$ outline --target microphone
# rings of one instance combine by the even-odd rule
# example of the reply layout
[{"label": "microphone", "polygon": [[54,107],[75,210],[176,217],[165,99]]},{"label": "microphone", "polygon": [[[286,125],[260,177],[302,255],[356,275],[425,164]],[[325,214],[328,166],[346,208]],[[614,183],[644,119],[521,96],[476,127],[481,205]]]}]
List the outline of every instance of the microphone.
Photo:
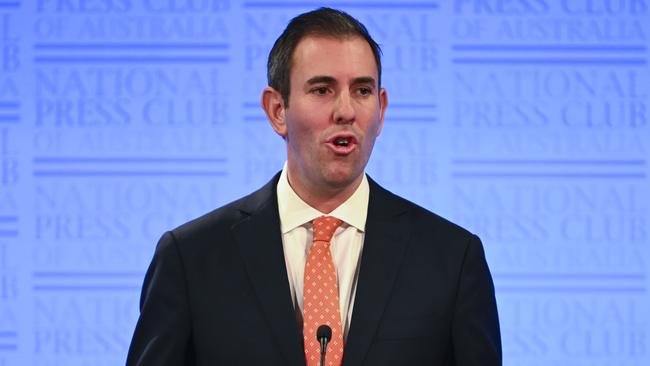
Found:
[{"label": "microphone", "polygon": [[320,342],[321,352],[321,361],[319,365],[324,366],[325,364],[326,351],[328,343],[331,339],[332,333],[332,329],[327,325],[320,325],[317,330],[316,338]]}]

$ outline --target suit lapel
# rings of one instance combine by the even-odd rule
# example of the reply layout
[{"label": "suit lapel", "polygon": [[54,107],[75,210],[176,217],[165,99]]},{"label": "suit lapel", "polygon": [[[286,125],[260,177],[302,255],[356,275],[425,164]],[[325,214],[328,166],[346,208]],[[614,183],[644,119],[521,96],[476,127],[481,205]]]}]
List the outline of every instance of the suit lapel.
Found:
[{"label": "suit lapel", "polygon": [[301,347],[302,337],[298,329],[289,287],[285,261],[283,251],[276,192],[276,186],[278,179],[277,174],[274,179],[259,191],[252,195],[244,204],[243,213],[248,216],[233,227],[233,232],[239,243],[240,251],[255,292],[275,339],[289,364],[294,366],[305,365],[303,352]]},{"label": "suit lapel", "polygon": [[410,232],[410,224],[404,203],[369,179],[370,187],[370,197],[364,242],[354,306],[349,333],[345,348],[342,366],[353,366],[362,365],[378,326],[404,255]]}]

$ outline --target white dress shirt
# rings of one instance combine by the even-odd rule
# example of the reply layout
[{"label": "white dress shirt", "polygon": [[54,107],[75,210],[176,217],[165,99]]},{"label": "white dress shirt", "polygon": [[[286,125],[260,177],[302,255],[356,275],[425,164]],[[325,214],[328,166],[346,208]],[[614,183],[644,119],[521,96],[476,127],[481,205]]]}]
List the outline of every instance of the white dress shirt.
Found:
[{"label": "white dress shirt", "polygon": [[[331,241],[330,249],[336,270],[339,290],[340,311],[343,328],[343,339],[347,340],[356,290],[360,258],[363,246],[369,196],[369,186],[365,173],[362,182],[353,194],[342,204],[327,215],[335,217],[343,221],[342,225],[336,230]],[[295,192],[289,184],[287,176],[287,165],[286,162],[276,187],[284,253],[290,289],[299,326],[302,330],[304,270],[306,259],[312,244],[313,231],[311,221],[316,218],[325,214],[308,205]]]}]

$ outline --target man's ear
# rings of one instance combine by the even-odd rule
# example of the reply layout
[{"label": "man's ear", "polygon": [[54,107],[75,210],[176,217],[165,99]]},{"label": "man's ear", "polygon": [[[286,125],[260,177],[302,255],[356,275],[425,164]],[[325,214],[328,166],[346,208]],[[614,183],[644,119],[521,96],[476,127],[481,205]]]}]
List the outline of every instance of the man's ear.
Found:
[{"label": "man's ear", "polygon": [[261,98],[261,103],[263,108],[272,127],[276,132],[276,133],[284,138],[287,134],[287,128],[285,120],[285,105],[281,93],[268,85],[263,91]]},{"label": "man's ear", "polygon": [[380,90],[379,99],[379,109],[380,107],[379,116],[379,127],[377,133],[378,137],[383,127],[384,116],[388,105],[388,97],[387,92],[385,88],[381,88]]}]

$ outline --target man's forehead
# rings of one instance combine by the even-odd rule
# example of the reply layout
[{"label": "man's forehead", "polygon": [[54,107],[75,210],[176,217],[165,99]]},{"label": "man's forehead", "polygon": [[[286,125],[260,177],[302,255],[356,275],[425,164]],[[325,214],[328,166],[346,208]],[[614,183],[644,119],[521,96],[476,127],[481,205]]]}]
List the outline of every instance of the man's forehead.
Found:
[{"label": "man's forehead", "polygon": [[308,34],[302,37],[295,46],[291,59],[295,60],[296,56],[309,45],[317,44],[317,46],[321,46],[327,44],[337,43],[342,44],[348,42],[353,42],[363,44],[365,48],[369,51],[374,60],[374,56],[370,45],[364,38],[358,35],[340,35],[342,36],[325,35],[316,33],[314,34]]},{"label": "man's forehead", "polygon": [[378,72],[376,59],[368,42],[362,37],[357,35],[343,36],[335,36],[315,34],[311,34],[303,37],[296,46],[293,52],[291,60],[291,74],[293,75],[297,68],[309,75],[303,75],[306,79],[310,79],[316,76],[331,76],[318,68],[327,69],[330,65],[333,68],[339,65],[331,62],[325,63],[319,63],[320,57],[316,60],[310,60],[306,62],[300,62],[302,57],[307,53],[316,53],[325,52],[325,48],[329,45],[336,44],[343,44],[347,42],[353,42],[359,44],[354,47],[358,50],[362,48],[365,52],[363,63],[373,64],[372,70],[364,70],[364,75],[355,75],[356,79],[362,77],[376,79]]}]

